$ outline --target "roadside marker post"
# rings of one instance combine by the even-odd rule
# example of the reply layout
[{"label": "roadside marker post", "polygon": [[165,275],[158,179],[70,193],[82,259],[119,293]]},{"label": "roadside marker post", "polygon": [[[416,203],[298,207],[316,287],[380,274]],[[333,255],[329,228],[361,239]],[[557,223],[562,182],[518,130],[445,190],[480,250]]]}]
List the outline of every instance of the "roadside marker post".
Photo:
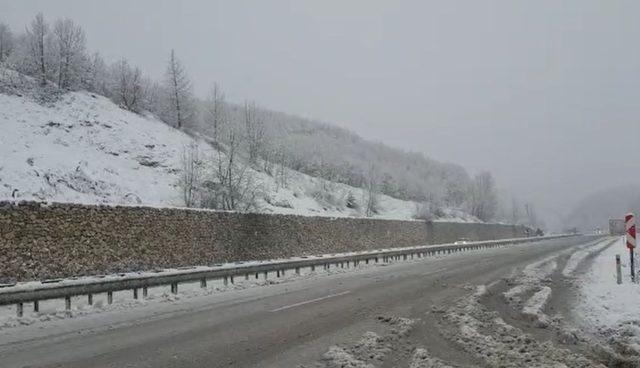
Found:
[{"label": "roadside marker post", "polygon": [[622,280],[621,263],[621,258],[619,254],[616,254],[616,268],[617,284],[622,284]]},{"label": "roadside marker post", "polygon": [[626,245],[629,250],[630,256],[630,260],[631,278],[632,282],[635,282],[635,273],[634,256],[634,252],[636,245],[636,230],[634,214],[629,212],[625,217],[626,242]]}]

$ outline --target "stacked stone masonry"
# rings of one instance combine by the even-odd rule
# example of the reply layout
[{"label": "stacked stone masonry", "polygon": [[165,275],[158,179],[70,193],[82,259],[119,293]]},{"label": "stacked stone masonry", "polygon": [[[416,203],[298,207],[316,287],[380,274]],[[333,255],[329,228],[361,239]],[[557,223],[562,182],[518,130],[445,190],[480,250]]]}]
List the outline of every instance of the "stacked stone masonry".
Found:
[{"label": "stacked stone masonry", "polygon": [[331,253],[401,247],[452,242],[462,238],[473,240],[503,239],[524,236],[525,227],[497,224],[482,224],[317,217],[263,214],[245,214],[228,212],[169,208],[110,206],[28,202],[0,202],[0,279],[29,280],[200,265],[243,260],[259,260]]}]

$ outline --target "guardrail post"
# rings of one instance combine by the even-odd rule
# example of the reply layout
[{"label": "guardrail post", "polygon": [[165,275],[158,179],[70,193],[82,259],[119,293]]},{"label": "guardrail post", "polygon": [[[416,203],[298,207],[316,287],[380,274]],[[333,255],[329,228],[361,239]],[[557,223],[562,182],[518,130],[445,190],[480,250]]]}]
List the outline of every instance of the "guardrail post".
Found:
[{"label": "guardrail post", "polygon": [[33,303],[33,311],[37,313],[38,311],[39,313],[39,301],[37,300],[36,299]]},{"label": "guardrail post", "polygon": [[176,294],[178,293],[178,283],[171,283],[171,293]]},{"label": "guardrail post", "polygon": [[206,288],[207,286],[207,280],[206,278],[202,278],[200,281],[200,287],[202,288]]},{"label": "guardrail post", "polygon": [[314,272],[315,270],[315,265],[311,265],[311,271]]},{"label": "guardrail post", "polygon": [[23,303],[21,302],[16,304],[16,313],[17,317],[23,317],[24,307]]},{"label": "guardrail post", "polygon": [[87,299],[88,305],[93,305],[93,293],[92,295],[91,293],[87,295]]},{"label": "guardrail post", "polygon": [[223,285],[226,286],[228,285],[228,278],[229,277],[225,276],[223,278]]},{"label": "guardrail post", "polygon": [[70,296],[66,296],[65,299],[65,309],[66,311],[70,311],[71,309],[71,298]]},{"label": "guardrail post", "polygon": [[148,288],[149,287],[145,286],[143,288],[143,298],[146,299],[148,295]]},{"label": "guardrail post", "polygon": [[234,284],[234,277],[232,274],[230,277],[230,283],[233,284]]},{"label": "guardrail post", "polygon": [[107,302],[109,305],[113,303],[113,293],[114,292],[110,291],[108,292],[107,293]]},{"label": "guardrail post", "polygon": [[295,268],[295,273],[298,275],[300,275],[300,268],[298,267]]},{"label": "guardrail post", "polygon": [[264,279],[267,280],[268,276],[268,271],[264,271],[263,274]]},{"label": "guardrail post", "polygon": [[279,278],[280,276],[280,270],[278,270],[280,269],[276,270],[276,277]]},{"label": "guardrail post", "polygon": [[136,299],[138,299],[138,290],[139,289],[135,288],[133,290],[133,297],[134,301]]}]

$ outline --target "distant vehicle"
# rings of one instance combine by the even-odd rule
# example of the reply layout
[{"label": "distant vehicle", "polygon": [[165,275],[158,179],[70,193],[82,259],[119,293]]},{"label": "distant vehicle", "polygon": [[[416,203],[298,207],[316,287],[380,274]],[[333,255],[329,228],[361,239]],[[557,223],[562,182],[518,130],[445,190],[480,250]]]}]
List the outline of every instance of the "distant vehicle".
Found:
[{"label": "distant vehicle", "polygon": [[467,244],[471,242],[471,240],[467,238],[461,238],[453,243],[456,245]]}]

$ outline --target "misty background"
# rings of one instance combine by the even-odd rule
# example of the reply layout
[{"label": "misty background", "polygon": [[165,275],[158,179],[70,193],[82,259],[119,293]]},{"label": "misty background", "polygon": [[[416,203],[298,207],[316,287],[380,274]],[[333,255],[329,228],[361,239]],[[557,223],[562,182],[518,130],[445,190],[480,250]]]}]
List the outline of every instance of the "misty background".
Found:
[{"label": "misty background", "polygon": [[214,81],[223,87],[230,102],[251,99],[268,108],[332,123],[355,131],[358,135],[400,148],[422,152],[435,159],[461,164],[472,172],[491,170],[503,191],[536,204],[539,214],[551,227],[565,225],[563,219],[595,193],[606,193],[609,187],[626,188],[618,191],[622,197],[640,180],[636,145],[638,105],[640,26],[637,21],[640,3],[629,1],[446,1],[433,2],[421,1],[181,1],[0,1],[0,15],[13,29],[20,30],[40,11],[47,17],[69,17],[84,28],[90,48],[99,50],[109,62],[125,57],[156,79],[163,77],[168,53],[174,47],[193,80],[197,95],[203,97]]}]

